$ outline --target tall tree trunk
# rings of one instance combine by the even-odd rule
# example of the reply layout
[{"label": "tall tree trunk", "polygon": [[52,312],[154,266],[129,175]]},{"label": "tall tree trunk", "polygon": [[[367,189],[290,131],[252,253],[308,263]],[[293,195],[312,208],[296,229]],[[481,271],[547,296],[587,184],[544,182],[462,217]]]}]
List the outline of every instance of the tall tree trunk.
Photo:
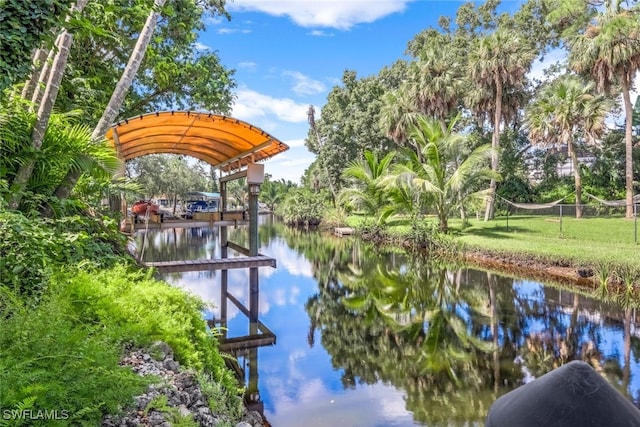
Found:
[{"label": "tall tree trunk", "polygon": [[632,134],[633,108],[630,97],[629,83],[625,77],[620,78],[625,111],[625,178],[626,200],[626,218],[633,218],[634,209],[633,208],[633,198],[634,194],[633,185],[633,141]]},{"label": "tall tree trunk", "polygon": [[[155,29],[158,18],[160,14],[159,10],[167,0],[155,0],[154,5],[139,36],[133,51],[130,57],[127,65],[111,96],[110,100],[92,134],[92,139],[97,140],[102,139],[117,116],[126,95],[131,86],[146,52],[148,46]],[[70,170],[54,192],[55,196],[61,199],[68,198],[81,175],[81,172],[77,170]]]},{"label": "tall tree trunk", "polygon": [[[496,97],[494,119],[493,128],[492,143],[491,168],[494,173],[498,173],[498,156],[500,132],[503,87],[500,81],[496,77]],[[496,190],[497,185],[496,178],[492,176],[490,183],[489,193],[486,206],[485,216],[484,220],[487,221],[494,217],[495,210]]]},{"label": "tall tree trunk", "polygon": [[[321,141],[315,122],[315,118],[314,115],[315,111],[313,107],[314,106],[310,106],[307,112],[308,116],[308,121],[315,134],[317,143],[319,148],[319,155],[324,147]],[[326,161],[323,156],[322,164],[324,170],[326,174],[332,198],[332,203],[334,207],[336,207],[337,199],[337,194],[333,185],[333,184]]]},{"label": "tall tree trunk", "polygon": [[[60,36],[59,43],[59,49],[52,64],[44,95],[43,100],[38,109],[36,122],[32,132],[32,146],[36,151],[40,151],[48,124],[64,73],[65,68],[69,54],[69,49],[73,40],[73,35],[67,31],[65,29]],[[32,174],[36,159],[32,159],[24,165],[20,167],[12,183],[12,194],[9,203],[9,209],[17,209],[21,201],[24,189]],[[88,0],[77,0],[74,6],[72,7],[67,20],[69,20],[71,14],[82,11]]]},{"label": "tall tree trunk", "polygon": [[571,159],[574,175],[575,189],[576,201],[575,199],[576,218],[578,219],[582,217],[581,196],[582,195],[581,182],[580,166],[575,148],[572,142],[567,142],[568,151]]},{"label": "tall tree trunk", "polygon": [[33,69],[28,80],[26,81],[20,96],[24,99],[30,98],[32,95],[39,80],[36,76],[40,75],[39,71],[45,66],[46,66],[47,52],[45,49],[38,48],[37,50],[36,48],[32,57],[32,61]]},{"label": "tall tree trunk", "polygon": [[54,46],[49,52],[47,57],[40,70],[39,76],[34,85],[34,89],[31,95],[32,108],[34,109],[40,104],[46,84],[48,80],[56,53],[59,49],[62,42],[61,35],[60,33],[56,39]]}]

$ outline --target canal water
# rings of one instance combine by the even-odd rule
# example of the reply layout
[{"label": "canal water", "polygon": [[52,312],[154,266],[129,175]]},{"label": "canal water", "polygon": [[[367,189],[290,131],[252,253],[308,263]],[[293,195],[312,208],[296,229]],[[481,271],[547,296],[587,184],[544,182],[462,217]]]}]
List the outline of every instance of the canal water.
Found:
[{"label": "canal water", "polygon": [[[266,217],[261,217],[259,252],[277,259],[277,268],[260,267],[259,321],[276,334],[276,343],[239,356],[249,390],[272,427],[315,426],[366,427],[389,426],[481,426],[493,401],[499,396],[571,360],[585,360],[638,406],[640,402],[640,340],[635,309],[604,303],[587,295],[530,280],[516,279],[366,244],[351,237],[341,238],[315,232],[294,231]],[[207,228],[176,229],[137,234],[137,247],[147,261],[220,258],[219,230]],[[221,316],[220,270],[164,274],[165,281],[197,294],[213,306],[203,314],[212,323]],[[249,271],[229,269],[228,292],[248,307]],[[246,315],[229,301],[225,334],[229,337],[248,335],[250,328]],[[229,240],[248,247],[246,227],[229,228]]]}]

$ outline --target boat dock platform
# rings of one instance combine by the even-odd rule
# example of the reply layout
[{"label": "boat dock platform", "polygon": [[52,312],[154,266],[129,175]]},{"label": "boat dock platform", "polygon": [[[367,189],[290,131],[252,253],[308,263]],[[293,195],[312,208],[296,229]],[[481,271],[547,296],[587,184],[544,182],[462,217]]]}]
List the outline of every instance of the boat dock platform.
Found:
[{"label": "boat dock platform", "polygon": [[334,229],[334,234],[341,237],[344,236],[352,235],[354,233],[354,229],[349,227],[337,227],[335,228]]},{"label": "boat dock platform", "polygon": [[276,259],[261,255],[256,256],[245,256],[230,258],[206,259],[171,261],[145,262],[145,266],[153,268],[163,273],[172,272],[202,271],[209,270],[223,270],[258,267],[269,267],[276,268]]}]

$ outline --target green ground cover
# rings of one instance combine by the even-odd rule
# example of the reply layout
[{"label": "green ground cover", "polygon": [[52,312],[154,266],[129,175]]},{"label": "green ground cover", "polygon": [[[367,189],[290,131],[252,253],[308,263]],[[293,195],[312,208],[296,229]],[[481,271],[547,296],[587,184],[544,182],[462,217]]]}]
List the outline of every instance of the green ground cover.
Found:
[{"label": "green ground cover", "polygon": [[[241,413],[240,385],[220,354],[216,334],[209,330],[202,317],[202,310],[207,306],[200,298],[152,277],[150,271],[141,271],[126,254],[124,237],[119,233],[114,221],[83,216],[57,219],[28,218],[17,212],[4,211],[0,209],[0,410],[16,412],[54,410],[64,411],[64,420],[56,425],[99,425],[105,414],[117,414],[134,404],[133,397],[142,393],[150,381],[118,363],[128,348],[145,348],[156,341],[166,342],[172,347],[177,361],[185,368],[196,371],[211,408],[234,425]],[[51,420],[0,420],[0,425],[51,425]]]},{"label": "green ground cover", "polygon": [[[450,233],[455,241],[460,242],[468,248],[507,254],[516,254],[553,260],[566,260],[574,264],[587,265],[598,265],[606,263],[616,266],[630,266],[640,270],[640,244],[634,243],[635,221],[617,217],[602,218],[604,217],[575,219],[570,217],[564,217],[561,225],[558,217],[536,216],[510,216],[507,224],[507,217],[502,217],[486,222],[481,219],[470,219],[468,226],[462,227],[462,221],[454,219],[450,221]],[[389,223],[385,230],[391,238],[407,236],[412,228],[409,219]],[[348,226],[360,228],[373,222],[362,216],[351,216],[348,220]],[[436,222],[435,218],[426,217],[425,222]]]},{"label": "green ground cover", "polygon": [[580,264],[594,265],[604,263],[610,263],[614,265],[628,265],[640,269],[640,246],[634,242],[634,221],[621,218],[562,218],[562,231],[557,217],[518,216],[509,218],[508,229],[506,217],[486,222],[479,220],[470,220],[470,226],[463,228],[459,222],[454,226],[456,239],[468,246],[505,253],[528,254],[535,256],[553,259],[564,259]]}]

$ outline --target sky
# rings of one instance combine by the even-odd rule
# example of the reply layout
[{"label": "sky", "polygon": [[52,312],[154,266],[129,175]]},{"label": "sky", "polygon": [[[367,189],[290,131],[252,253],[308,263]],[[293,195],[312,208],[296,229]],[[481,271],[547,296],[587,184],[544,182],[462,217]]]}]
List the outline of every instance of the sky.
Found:
[{"label": "sky", "polygon": [[[437,26],[438,17],[445,15],[453,17],[463,1],[409,0],[228,0],[226,7],[232,18],[209,17],[198,41],[198,48],[216,51],[224,66],[235,70],[236,98],[231,115],[260,128],[288,145],[291,149],[265,162],[265,172],[272,175],[275,180],[284,179],[298,183],[305,170],[316,157],[303,146],[308,131],[307,112],[310,105],[314,105],[317,120],[330,91],[340,83],[345,70],[355,70],[359,78],[374,75],[399,59],[410,59],[405,53],[408,42],[424,29]],[[501,10],[516,11],[523,1],[502,1]],[[540,75],[544,64],[536,63],[531,72]],[[547,62],[557,59],[552,55],[547,57]]]}]

